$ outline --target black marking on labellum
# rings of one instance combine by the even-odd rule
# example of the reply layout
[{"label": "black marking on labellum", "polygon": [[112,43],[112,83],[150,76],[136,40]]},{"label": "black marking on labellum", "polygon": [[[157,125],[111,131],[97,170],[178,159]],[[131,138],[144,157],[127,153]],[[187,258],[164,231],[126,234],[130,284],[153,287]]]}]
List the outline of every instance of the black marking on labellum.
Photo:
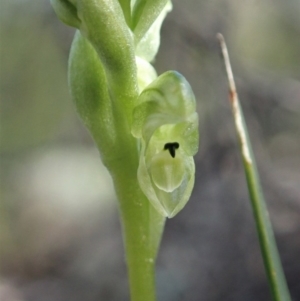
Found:
[{"label": "black marking on labellum", "polygon": [[175,157],[176,152],[175,154],[176,149],[180,148],[179,147],[179,143],[177,142],[169,142],[171,143],[166,143],[164,146],[164,150],[169,150],[170,154],[174,159]]}]

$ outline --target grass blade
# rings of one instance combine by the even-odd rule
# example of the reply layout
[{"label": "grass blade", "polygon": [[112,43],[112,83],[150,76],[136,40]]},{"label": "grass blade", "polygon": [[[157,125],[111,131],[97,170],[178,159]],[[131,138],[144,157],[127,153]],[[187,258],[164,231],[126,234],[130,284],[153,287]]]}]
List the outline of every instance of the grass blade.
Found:
[{"label": "grass blade", "polygon": [[229,84],[229,98],[232,109],[238,138],[241,150],[242,158],[249,192],[253,211],[259,239],[261,251],[263,257],[265,268],[269,283],[272,295],[274,301],[290,301],[291,299],[284,274],[281,263],[275,239],[261,187],[256,165],[249,137],[241,106],[240,105],[232,71],[225,41],[222,35],[218,33],[217,37],[220,43],[221,48],[224,61]]}]

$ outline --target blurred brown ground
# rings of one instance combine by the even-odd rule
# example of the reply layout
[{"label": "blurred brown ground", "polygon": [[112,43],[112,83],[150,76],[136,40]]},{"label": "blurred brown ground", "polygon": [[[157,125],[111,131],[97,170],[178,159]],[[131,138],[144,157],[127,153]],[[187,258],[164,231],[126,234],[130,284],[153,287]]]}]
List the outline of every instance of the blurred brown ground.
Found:
[{"label": "blurred brown ground", "polygon": [[[161,48],[154,64],[159,73],[172,69],[183,73],[191,84],[198,102],[201,141],[200,150],[195,159],[197,164],[196,185],[190,202],[177,217],[168,221],[157,263],[157,284],[159,301],[265,301],[270,299],[236,140],[232,118],[227,99],[227,85],[215,35],[221,31],[226,38],[241,100],[258,164],[264,190],[289,286],[294,301],[300,300],[300,45],[300,0],[239,1],[235,0],[217,1],[176,0],[163,26]],[[115,301],[129,300],[123,247],[116,202],[110,178],[102,165],[92,140],[77,116],[68,93],[67,80],[67,61],[74,30],[65,26],[57,19],[48,1],[4,1],[0,4],[1,90],[1,142],[0,259],[0,301]]]}]

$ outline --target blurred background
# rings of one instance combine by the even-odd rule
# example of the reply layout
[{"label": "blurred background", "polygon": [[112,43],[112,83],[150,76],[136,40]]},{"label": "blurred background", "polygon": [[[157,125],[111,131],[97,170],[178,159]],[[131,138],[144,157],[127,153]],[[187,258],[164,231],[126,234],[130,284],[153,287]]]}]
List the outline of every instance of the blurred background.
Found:
[{"label": "blurred background", "polygon": [[[264,190],[289,287],[294,301],[300,300],[300,56],[300,0],[233,0],[217,1],[175,0],[173,10],[168,16],[163,26],[161,48],[154,64],[159,74],[172,68],[184,74],[191,84],[198,102],[201,142],[199,152],[195,158],[197,166],[195,190],[187,206],[176,218],[167,221],[157,265],[158,301],[271,301],[260,252],[227,95],[227,84],[216,36],[221,31],[227,41],[237,85],[258,164]],[[74,30],[60,23],[47,0],[2,0],[0,9],[1,27],[1,138],[0,233],[0,301],[128,301],[129,297],[120,223],[118,219],[117,205],[110,177],[102,165],[93,141],[77,116],[68,91],[67,80],[67,61]]]}]

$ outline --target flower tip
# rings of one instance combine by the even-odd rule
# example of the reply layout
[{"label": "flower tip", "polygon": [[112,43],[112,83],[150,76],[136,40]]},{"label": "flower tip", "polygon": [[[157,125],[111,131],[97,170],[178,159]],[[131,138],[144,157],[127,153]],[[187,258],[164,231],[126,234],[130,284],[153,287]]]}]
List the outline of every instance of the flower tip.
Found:
[{"label": "flower tip", "polygon": [[175,217],[182,209],[183,208],[178,209],[177,206],[174,208],[170,208],[166,209],[165,214],[166,212],[166,217],[170,219],[171,218]]}]

